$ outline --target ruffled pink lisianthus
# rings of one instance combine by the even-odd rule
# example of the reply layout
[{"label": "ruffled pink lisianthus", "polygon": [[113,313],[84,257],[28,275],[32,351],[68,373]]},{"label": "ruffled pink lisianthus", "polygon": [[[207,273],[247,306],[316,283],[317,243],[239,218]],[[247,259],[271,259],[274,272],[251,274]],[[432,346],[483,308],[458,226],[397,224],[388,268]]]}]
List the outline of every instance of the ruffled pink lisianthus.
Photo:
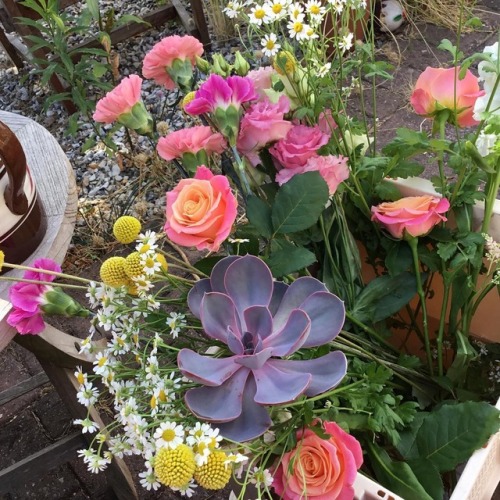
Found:
[{"label": "ruffled pink lisianthus", "polygon": [[330,195],[335,193],[340,183],[349,178],[349,169],[347,165],[348,157],[340,156],[328,155],[330,156],[315,156],[310,158],[304,167],[286,168],[279,171],[276,176],[276,181],[281,185],[289,181],[295,175],[313,171],[318,171],[328,185]]},{"label": "ruffled pink lisianthus", "polygon": [[154,79],[158,84],[162,85],[171,90],[175,88],[176,84],[169,74],[168,69],[172,67],[175,60],[185,61],[188,60],[193,67],[197,58],[203,54],[203,46],[197,38],[188,35],[184,36],[173,35],[163,39],[154,46],[146,55],[143,62],[143,77],[150,79]]},{"label": "ruffled pink lisianthus", "polygon": [[225,79],[218,75],[212,74],[200,87],[196,94],[194,99],[188,104],[184,108],[186,112],[192,115],[198,115],[206,113],[213,113],[217,108],[226,109],[230,106],[234,106],[238,110],[243,103],[251,101],[257,98],[252,80],[248,77],[232,76]]},{"label": "ruffled pink lisianthus", "polygon": [[273,146],[269,150],[271,154],[279,163],[278,170],[282,167],[291,169],[300,167],[304,167],[310,158],[317,155],[317,151],[328,142],[330,135],[325,133],[320,130],[319,126],[310,127],[305,125],[295,125],[288,133],[285,138],[279,141]]},{"label": "ruffled pink lisianthus", "polygon": [[259,162],[258,152],[266,145],[284,138],[293,126],[291,122],[284,119],[284,115],[289,111],[290,107],[289,99],[285,96],[281,96],[278,103],[273,104],[267,99],[261,101],[251,106],[248,111],[244,114],[240,124],[240,131],[237,142],[237,147],[241,154],[245,155],[255,167]]},{"label": "ruffled pink lisianthus", "polygon": [[[53,289],[50,285],[22,282],[18,282],[11,287],[9,293],[9,298],[13,308],[7,319],[8,324],[13,327],[21,334],[39,334],[45,327],[45,325],[40,307],[45,302],[44,299],[45,294]],[[50,259],[39,259],[34,262],[33,267],[40,269],[40,272],[34,271],[26,271],[23,276],[26,279],[52,282],[56,276],[42,272],[45,270],[61,272],[60,266],[55,262]]]},{"label": "ruffled pink lisianthus", "polygon": [[415,112],[420,115],[431,117],[445,108],[452,112],[453,116],[452,122],[456,122],[458,126],[463,127],[473,126],[478,123],[473,117],[473,111],[476,100],[484,93],[480,90],[477,78],[468,69],[463,79],[459,79],[460,68],[451,68],[447,69],[427,67],[425,71],[418,78],[410,100]]},{"label": "ruffled pink lisianthus", "polygon": [[188,153],[196,154],[199,150],[205,150],[208,155],[215,153],[221,154],[227,145],[221,133],[213,133],[210,127],[206,126],[196,126],[173,132],[159,139],[157,149],[160,156],[166,160],[170,161],[176,158],[181,158],[183,154]]},{"label": "ruffled pink lisianthus", "polygon": [[251,79],[254,85],[255,90],[259,96],[260,99],[264,99],[267,97],[265,91],[272,88],[272,75],[277,73],[272,66],[267,66],[265,67],[261,67],[255,70],[250,70],[246,76]]},{"label": "ruffled pink lisianthus", "polygon": [[141,99],[141,93],[142,79],[137,75],[132,75],[123,79],[114,89],[107,93],[105,97],[97,101],[96,110],[92,118],[97,122],[109,124],[118,120],[120,116],[126,113],[130,113],[132,109]]}]

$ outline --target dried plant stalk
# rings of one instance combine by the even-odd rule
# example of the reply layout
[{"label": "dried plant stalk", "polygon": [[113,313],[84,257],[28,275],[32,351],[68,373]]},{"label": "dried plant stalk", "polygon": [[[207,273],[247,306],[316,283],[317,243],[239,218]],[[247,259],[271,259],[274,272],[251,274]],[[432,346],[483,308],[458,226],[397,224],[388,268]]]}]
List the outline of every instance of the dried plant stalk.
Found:
[{"label": "dried plant stalk", "polygon": [[234,37],[236,33],[234,25],[234,21],[227,17],[223,12],[223,10],[226,6],[228,0],[205,0],[205,9],[215,37],[220,41],[226,40]]}]

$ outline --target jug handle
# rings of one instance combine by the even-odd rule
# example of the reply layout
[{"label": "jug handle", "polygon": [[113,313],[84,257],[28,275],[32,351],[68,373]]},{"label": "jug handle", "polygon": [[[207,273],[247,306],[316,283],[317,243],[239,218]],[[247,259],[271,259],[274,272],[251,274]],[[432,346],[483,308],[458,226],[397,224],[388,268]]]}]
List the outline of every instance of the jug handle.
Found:
[{"label": "jug handle", "polygon": [[24,192],[24,186],[27,168],[26,159],[23,149],[19,141],[15,135],[4,123],[0,121],[0,159],[5,166],[9,181],[4,193],[5,202],[9,210],[16,215],[22,215],[27,212],[29,203]]}]

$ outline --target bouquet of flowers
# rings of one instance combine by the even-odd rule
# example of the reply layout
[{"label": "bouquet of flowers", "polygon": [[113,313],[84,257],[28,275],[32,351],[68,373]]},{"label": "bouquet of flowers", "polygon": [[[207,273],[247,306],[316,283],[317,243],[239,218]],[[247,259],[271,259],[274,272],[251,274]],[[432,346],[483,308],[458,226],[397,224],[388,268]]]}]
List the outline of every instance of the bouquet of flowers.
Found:
[{"label": "bouquet of flowers", "polygon": [[[139,219],[121,216],[113,227],[117,241],[135,247],[128,255],[111,257],[102,264],[99,282],[77,277],[87,289],[88,309],[73,301],[54,281],[61,268],[42,259],[11,290],[12,312],[8,320],[22,334],[38,334],[44,327],[43,314],[88,315],[92,328],[80,347],[93,363],[93,374],[77,369],[80,402],[90,408],[104,394],[112,395],[115,418],[104,430],[89,418],[79,421],[83,432],[97,433],[90,449],[79,452],[93,473],[104,469],[114,456],[139,455],[145,460],[140,482],[147,490],[165,486],[190,497],[197,486],[218,491],[230,482],[235,498],[259,497],[338,499],[353,498],[357,471],[361,469],[404,498],[443,498],[444,478],[499,429],[499,411],[485,401],[498,395],[498,383],[478,383],[489,369],[471,336],[471,323],[482,300],[498,287],[500,247],[489,232],[500,181],[500,60],[498,43],[467,58],[447,40],[441,45],[454,55],[451,68],[428,68],[419,76],[410,99],[416,113],[430,120],[429,132],[399,128],[394,139],[378,151],[375,84],[390,75],[390,64],[374,60],[372,34],[365,42],[353,35],[353,25],[371,25],[364,0],[229,2],[226,11],[262,49],[261,65],[253,70],[245,53],[228,62],[219,53],[204,59],[202,45],[192,37],[169,36],[153,47],[143,61],[142,75],[177,95],[189,126],[168,133],[141,101],[141,77],[131,74],[97,103],[94,119],[101,124],[116,124],[152,141],[160,158],[175,168],[183,178],[166,193],[165,227],[143,229]],[[403,198],[394,179],[421,175],[424,167],[414,158],[425,153],[437,167],[433,193]],[[444,288],[436,325],[431,324],[428,306],[437,282]],[[365,115],[368,81],[372,87],[373,123]],[[485,209],[479,226],[472,215],[475,202],[482,201]],[[351,114],[353,95],[362,107],[358,117]],[[479,59],[479,78],[468,68]],[[181,247],[197,249],[189,259]],[[105,334],[106,344],[95,342],[98,333]]]}]

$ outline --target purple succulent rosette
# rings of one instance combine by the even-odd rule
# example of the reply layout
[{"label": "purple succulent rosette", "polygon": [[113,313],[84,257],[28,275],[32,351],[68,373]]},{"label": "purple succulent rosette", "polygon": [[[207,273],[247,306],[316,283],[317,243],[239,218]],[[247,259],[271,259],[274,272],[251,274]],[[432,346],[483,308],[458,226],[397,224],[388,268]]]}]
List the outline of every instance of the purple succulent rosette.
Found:
[{"label": "purple succulent rosette", "polygon": [[204,385],[187,391],[186,402],[191,411],[201,419],[216,422],[222,435],[228,439],[241,442],[256,438],[265,432],[272,424],[266,405],[278,405],[290,402],[302,395],[310,397],[323,393],[339,384],[346,373],[347,362],[343,352],[333,351],[317,359],[302,360],[280,359],[288,357],[300,349],[323,345],[335,338],[343,326],[345,315],[343,302],[327,290],[324,284],[312,277],[301,277],[289,285],[274,281],[268,266],[257,257],[248,255],[243,257],[234,256],[226,257],[216,264],[209,279],[200,280],[188,294],[188,304],[192,313],[200,319],[206,335],[227,345],[233,356],[222,358],[201,355],[189,349],[182,349],[178,356],[178,367],[187,378]]}]

